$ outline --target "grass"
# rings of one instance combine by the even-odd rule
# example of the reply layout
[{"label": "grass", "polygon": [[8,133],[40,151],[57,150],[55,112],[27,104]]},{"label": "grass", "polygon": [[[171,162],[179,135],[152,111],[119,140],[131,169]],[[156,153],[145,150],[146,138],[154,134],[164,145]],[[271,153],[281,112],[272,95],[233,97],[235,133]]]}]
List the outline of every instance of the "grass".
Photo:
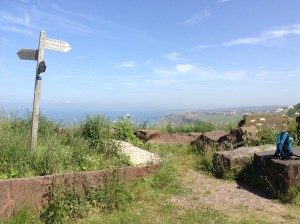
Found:
[{"label": "grass", "polygon": [[67,128],[61,124],[48,119],[42,115],[40,119],[38,134],[39,134],[38,146],[36,150],[32,151],[30,146],[31,132],[31,118],[29,113],[24,116],[10,115],[2,115],[0,121],[0,146],[1,150],[0,165],[0,178],[4,179],[20,177],[26,177],[51,174],[72,171],[81,171],[110,168],[121,167],[130,165],[130,161],[120,152],[118,142],[114,139],[126,139],[127,136],[123,137],[127,130],[118,135],[113,131],[115,128],[109,119],[101,115],[87,116],[86,120]]},{"label": "grass", "polygon": [[[180,144],[173,146],[144,144],[138,141],[132,133],[136,126],[129,120],[122,118],[115,123],[101,115],[89,116],[81,123],[66,127],[60,123],[56,123],[42,116],[39,132],[39,145],[35,153],[30,150],[30,133],[31,121],[30,116],[15,116],[2,116],[0,122],[0,147],[3,151],[3,155],[0,159],[0,174],[3,179],[14,177],[23,177],[56,173],[70,171],[78,171],[128,166],[130,162],[118,152],[118,145],[114,139],[129,141],[147,150],[160,155],[163,161],[159,170],[155,175],[130,183],[124,183],[120,181],[116,173],[108,177],[103,189],[91,189],[88,182],[82,194],[67,186],[56,186],[52,188],[50,206],[44,210],[40,214],[27,208],[20,208],[11,218],[0,223],[68,223],[72,222],[81,223],[240,223],[270,223],[270,217],[257,217],[257,213],[248,213],[242,217],[237,217],[225,210],[217,210],[213,208],[195,200],[195,206],[186,207],[172,202],[173,197],[188,197],[191,191],[180,181],[185,177],[187,169],[192,169],[211,174],[214,172],[212,161],[213,148],[202,149]],[[199,123],[183,125],[177,128],[171,124],[156,126],[157,130],[167,131],[173,133],[182,131],[191,132],[196,130],[207,131],[215,127],[208,123]],[[282,214],[283,219],[289,221],[297,221],[299,210],[299,188],[290,190],[290,195],[285,200],[292,202],[289,213]],[[243,179],[250,181],[253,170],[244,170]],[[223,126],[223,130],[235,126],[232,122],[229,126]],[[244,212],[244,208],[237,208],[238,211]]]},{"label": "grass", "polygon": [[150,126],[150,129],[157,130],[159,131],[173,134],[174,133],[186,133],[197,132],[202,133],[214,130],[221,130],[228,131],[234,128],[238,128],[238,120],[235,116],[233,120],[231,117],[230,117],[223,115],[222,117],[222,121],[218,122],[211,120],[194,120],[187,122],[181,121],[177,122],[167,121],[157,123]]},{"label": "grass", "polygon": [[135,182],[128,186],[130,190],[132,197],[131,203],[122,209],[110,212],[94,214],[79,222],[80,223],[143,223],[147,224],[158,223],[226,223],[227,217],[221,212],[206,206],[201,206],[201,209],[190,208],[182,209],[170,201],[173,196],[183,196],[189,194],[189,190],[184,187],[180,181],[182,175],[184,175],[183,170],[193,167],[195,163],[195,157],[188,146],[179,145],[175,146],[151,145],[144,145],[149,151],[157,153],[163,158],[163,162],[158,172],[152,177],[146,177],[141,180]]}]

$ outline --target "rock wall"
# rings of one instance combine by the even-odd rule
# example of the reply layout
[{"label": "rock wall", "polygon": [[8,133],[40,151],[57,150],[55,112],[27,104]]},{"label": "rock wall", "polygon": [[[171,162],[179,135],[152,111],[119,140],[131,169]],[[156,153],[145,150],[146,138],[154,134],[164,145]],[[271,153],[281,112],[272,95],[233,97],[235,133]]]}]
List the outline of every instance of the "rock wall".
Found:
[{"label": "rock wall", "polygon": [[52,188],[60,184],[63,184],[76,190],[83,189],[84,185],[85,184],[94,189],[101,188],[104,186],[104,182],[109,175],[114,172],[118,174],[120,179],[121,180],[129,182],[141,178],[145,176],[154,174],[158,169],[160,165],[148,165],[150,166],[134,167],[128,167],[111,170],[90,171],[69,173],[56,175],[40,176],[28,178],[19,178],[4,180],[0,180],[0,219],[7,218],[11,216],[16,210],[20,206],[24,205],[39,209],[40,210],[48,206],[49,200],[49,195]]}]

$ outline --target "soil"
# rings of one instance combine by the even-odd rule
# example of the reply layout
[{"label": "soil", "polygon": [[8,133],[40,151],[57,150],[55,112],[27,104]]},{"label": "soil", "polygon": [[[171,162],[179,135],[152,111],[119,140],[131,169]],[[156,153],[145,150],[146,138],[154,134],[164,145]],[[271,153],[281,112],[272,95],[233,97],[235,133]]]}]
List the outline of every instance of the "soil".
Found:
[{"label": "soil", "polygon": [[242,220],[245,216],[249,220],[254,220],[254,223],[261,223],[262,220],[272,223],[300,223],[298,213],[291,210],[291,206],[283,204],[275,200],[270,199],[263,193],[246,185],[240,184],[233,181],[222,180],[199,172],[191,169],[187,169],[182,177],[182,184],[191,192],[188,194],[183,195],[185,196],[172,197],[171,201],[183,210],[190,209],[200,209],[206,206],[219,211],[227,216],[229,220]]}]

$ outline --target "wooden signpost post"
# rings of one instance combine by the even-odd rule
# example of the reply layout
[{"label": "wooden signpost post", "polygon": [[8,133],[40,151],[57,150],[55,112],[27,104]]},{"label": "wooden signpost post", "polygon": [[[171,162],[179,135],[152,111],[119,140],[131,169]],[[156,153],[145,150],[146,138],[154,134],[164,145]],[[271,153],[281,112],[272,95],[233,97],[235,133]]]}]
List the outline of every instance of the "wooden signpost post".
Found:
[{"label": "wooden signpost post", "polygon": [[34,95],[33,108],[32,121],[33,119],[32,128],[32,132],[31,147],[34,151],[37,145],[38,133],[39,116],[40,110],[40,97],[42,80],[41,73],[45,72],[46,68],[46,64],[44,60],[44,50],[46,49],[63,52],[67,52],[72,48],[68,43],[64,41],[46,38],[46,32],[42,30],[40,33],[40,36],[38,50],[28,49],[22,49],[17,52],[18,57],[22,60],[36,60],[37,62],[36,70],[35,85]]}]

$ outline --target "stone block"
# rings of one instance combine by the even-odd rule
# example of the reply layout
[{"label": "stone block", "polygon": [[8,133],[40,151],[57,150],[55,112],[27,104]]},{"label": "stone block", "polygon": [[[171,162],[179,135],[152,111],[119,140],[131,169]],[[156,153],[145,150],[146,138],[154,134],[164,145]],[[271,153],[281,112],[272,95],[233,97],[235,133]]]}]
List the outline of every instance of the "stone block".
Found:
[{"label": "stone block", "polygon": [[190,143],[196,146],[196,147],[201,149],[202,148],[206,147],[208,145],[217,149],[218,150],[224,150],[224,149],[228,150],[232,150],[237,141],[236,137],[228,132],[224,131],[217,130],[215,131],[206,132],[202,134],[195,140]]},{"label": "stone block", "polygon": [[[266,152],[259,152],[254,154],[254,165],[259,174],[269,181],[272,186],[276,189],[282,192],[286,192],[290,186],[300,186],[300,160],[295,158],[286,160],[278,159],[273,157],[275,151],[268,151]],[[294,154],[300,155],[300,148],[295,148],[297,149],[293,149]]]},{"label": "stone block", "polygon": [[237,139],[238,144],[241,143],[243,143],[245,141],[257,141],[258,139],[256,135],[258,131],[256,127],[254,126],[251,126],[247,127],[240,127],[236,129],[234,129],[230,131],[230,134],[234,135]]},{"label": "stone block", "polygon": [[213,165],[216,175],[217,176],[222,177],[226,175],[227,174],[231,175],[235,175],[238,170],[242,168],[245,164],[251,160],[256,152],[268,151],[273,150],[273,154],[274,154],[276,147],[275,145],[261,145],[263,146],[247,147],[241,147],[237,149],[230,151],[219,151],[214,154],[213,159]]}]

